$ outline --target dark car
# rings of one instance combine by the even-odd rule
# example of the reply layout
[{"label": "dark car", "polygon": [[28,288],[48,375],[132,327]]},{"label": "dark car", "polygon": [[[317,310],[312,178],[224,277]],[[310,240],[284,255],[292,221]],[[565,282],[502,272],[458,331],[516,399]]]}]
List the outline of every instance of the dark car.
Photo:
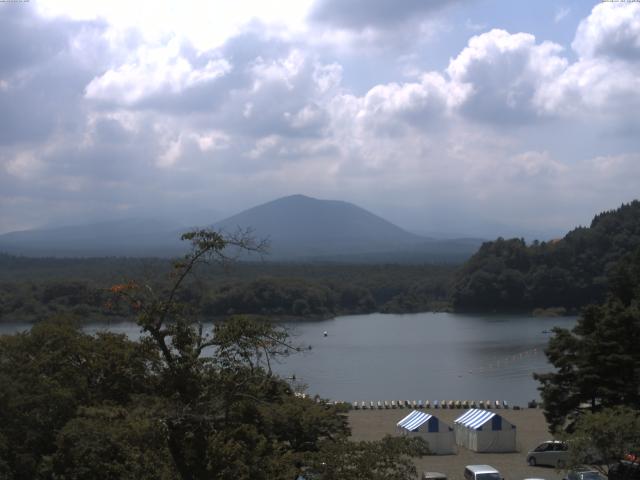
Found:
[{"label": "dark car", "polygon": [[579,467],[573,470],[569,471],[563,480],[605,480],[603,476],[598,471],[586,466],[584,467]]},{"label": "dark car", "polygon": [[640,462],[635,461],[622,460],[617,463],[613,465],[609,468],[609,474],[608,476],[609,480],[640,480]]}]

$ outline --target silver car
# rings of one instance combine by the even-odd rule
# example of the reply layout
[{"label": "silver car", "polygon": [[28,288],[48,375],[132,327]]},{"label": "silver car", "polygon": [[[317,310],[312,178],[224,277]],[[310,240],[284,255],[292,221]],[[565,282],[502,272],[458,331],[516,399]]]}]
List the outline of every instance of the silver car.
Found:
[{"label": "silver car", "polygon": [[566,443],[559,441],[545,441],[527,454],[527,461],[531,466],[542,465],[553,466],[551,467],[562,468],[567,465],[568,457],[568,447]]}]

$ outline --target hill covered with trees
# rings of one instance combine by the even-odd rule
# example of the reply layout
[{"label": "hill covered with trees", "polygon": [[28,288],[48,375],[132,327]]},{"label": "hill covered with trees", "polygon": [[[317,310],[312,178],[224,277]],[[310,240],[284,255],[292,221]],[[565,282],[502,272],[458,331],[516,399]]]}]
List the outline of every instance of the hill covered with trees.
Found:
[{"label": "hill covered with trees", "polygon": [[[229,270],[203,267],[194,278],[188,280],[180,293],[181,299],[205,318],[219,317],[231,314],[256,314],[268,317],[321,318],[344,314],[369,313],[375,311],[399,313],[440,310],[448,307],[449,286],[455,270],[453,265],[386,265],[311,263],[238,262]],[[129,279],[153,285],[157,292],[169,287],[164,280],[172,262],[165,259],[99,258],[74,259],[66,258],[27,258],[0,254],[0,322],[34,321],[54,315],[71,313],[86,321],[115,319],[117,314],[103,308],[109,297],[108,286]]]},{"label": "hill covered with trees", "polygon": [[452,305],[455,310],[529,310],[540,308],[562,307],[571,313],[588,304],[604,300],[608,285],[607,279],[619,261],[640,246],[640,202],[635,200],[614,210],[604,212],[595,216],[589,227],[578,227],[561,239],[547,242],[534,242],[528,246],[523,239],[498,239],[492,242],[484,243],[476,254],[464,264],[458,273],[452,289]]}]

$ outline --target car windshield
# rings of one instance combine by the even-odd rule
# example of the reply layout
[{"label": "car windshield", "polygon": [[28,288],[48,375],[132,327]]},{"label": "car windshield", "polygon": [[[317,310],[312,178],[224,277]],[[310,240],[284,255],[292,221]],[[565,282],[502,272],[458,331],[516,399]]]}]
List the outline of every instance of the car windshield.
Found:
[{"label": "car windshield", "polygon": [[[482,473],[477,475],[476,476],[476,480],[501,480],[500,474],[496,473]],[[590,479],[583,479],[586,480],[592,480]]]},{"label": "car windshield", "polygon": [[588,471],[590,472],[584,472],[580,474],[580,479],[583,480],[602,480],[602,478],[598,472],[592,471]]}]

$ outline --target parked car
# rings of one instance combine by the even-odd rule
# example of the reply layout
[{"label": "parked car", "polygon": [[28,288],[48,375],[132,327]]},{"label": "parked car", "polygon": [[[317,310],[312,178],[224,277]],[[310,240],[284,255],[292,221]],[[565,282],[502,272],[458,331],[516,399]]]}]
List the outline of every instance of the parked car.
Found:
[{"label": "parked car", "polygon": [[579,467],[573,470],[569,471],[563,480],[605,480],[603,476],[597,471],[589,467],[585,466],[583,467]]},{"label": "parked car", "polygon": [[493,467],[489,465],[466,465],[464,472],[464,476],[465,480],[504,480],[498,470]]},{"label": "parked car", "polygon": [[438,472],[433,472],[425,471],[422,476],[422,480],[447,480],[447,476],[445,474]]},{"label": "parked car", "polygon": [[622,460],[617,463],[611,466],[609,469],[608,480],[640,480],[640,465],[639,461]]},{"label": "parked car", "polygon": [[566,466],[568,461],[568,446],[566,443],[559,441],[545,441],[539,445],[527,454],[527,461],[530,466],[545,465],[558,468],[562,468]]}]

